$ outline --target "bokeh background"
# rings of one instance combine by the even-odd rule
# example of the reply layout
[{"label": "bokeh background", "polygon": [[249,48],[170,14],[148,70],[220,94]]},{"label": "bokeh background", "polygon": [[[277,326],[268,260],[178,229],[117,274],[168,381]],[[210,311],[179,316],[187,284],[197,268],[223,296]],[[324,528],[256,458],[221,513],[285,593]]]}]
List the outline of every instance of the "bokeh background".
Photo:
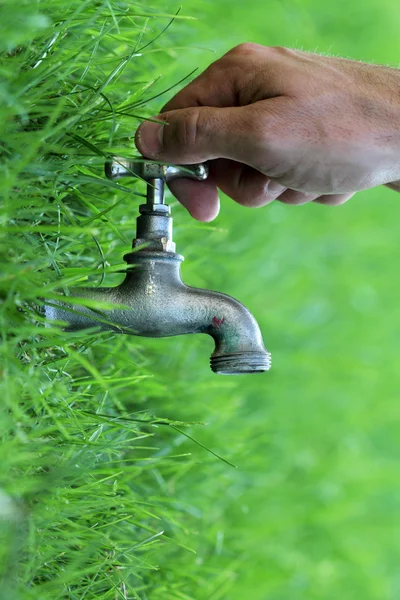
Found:
[{"label": "bokeh background", "polygon": [[[246,209],[223,197],[220,215],[210,224],[195,223],[172,197],[177,249],[186,256],[182,275],[188,284],[223,291],[241,300],[256,316],[273,359],[273,369],[266,375],[218,378],[209,371],[210,340],[194,336],[157,340],[88,334],[70,337],[55,328],[45,330],[36,305],[70,282],[97,285],[106,259],[105,284],[119,283],[117,269],[134,233],[138,198],[100,182],[102,152],[133,149],[132,135],[141,119],[118,114],[133,97],[139,118],[154,115],[183,83],[149,102],[140,103],[176,84],[196,67],[201,69],[242,41],[285,46],[396,66],[400,55],[400,5],[393,0],[326,3],[315,0],[185,1],[178,17],[158,39],[131,60],[120,76],[109,77],[117,63],[137,43],[142,46],[159,34],[179,7],[171,2],[49,2],[21,3],[21,22],[15,23],[10,1],[1,8],[3,28],[2,136],[7,177],[3,180],[2,367],[3,396],[0,515],[3,538],[1,561],[4,600],[118,598],[148,600],[396,600],[400,594],[400,464],[399,420],[400,354],[400,195],[383,187],[359,194],[347,204],[336,209],[313,204],[295,208],[277,202],[260,209]],[[154,424],[156,418],[207,424],[175,428]],[[236,470],[182,434],[182,430],[236,465]],[[40,57],[48,47],[48,57],[34,70],[33,56]],[[49,46],[58,27],[67,32]]]}]

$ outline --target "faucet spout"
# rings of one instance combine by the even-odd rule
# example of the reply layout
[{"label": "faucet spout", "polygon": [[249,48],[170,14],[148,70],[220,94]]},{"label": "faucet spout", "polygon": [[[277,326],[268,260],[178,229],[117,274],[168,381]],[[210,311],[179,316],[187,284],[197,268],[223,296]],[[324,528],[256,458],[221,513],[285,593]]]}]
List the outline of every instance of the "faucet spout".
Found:
[{"label": "faucet spout", "polygon": [[242,374],[269,371],[271,364],[271,354],[265,350],[259,326],[251,312],[241,303],[228,295],[208,290],[186,287],[187,302],[193,314],[193,323],[197,332],[209,334],[214,340],[215,348],[210,360],[210,365],[213,372],[220,374]]},{"label": "faucet spout", "polygon": [[125,256],[127,262],[134,263],[134,267],[129,269],[121,285],[111,288],[78,288],[71,290],[73,296],[107,303],[107,310],[95,310],[84,305],[68,304],[68,297],[44,308],[47,320],[62,320],[68,323],[66,330],[73,331],[97,326],[102,330],[111,330],[115,332],[147,337],[165,337],[199,333],[211,335],[215,342],[215,349],[211,357],[211,368],[217,374],[236,374],[262,372],[270,369],[270,354],[265,350],[258,324],[248,309],[232,297],[212,291],[190,287],[183,283],[180,274],[180,267],[183,257],[174,253],[151,250],[141,250]]}]

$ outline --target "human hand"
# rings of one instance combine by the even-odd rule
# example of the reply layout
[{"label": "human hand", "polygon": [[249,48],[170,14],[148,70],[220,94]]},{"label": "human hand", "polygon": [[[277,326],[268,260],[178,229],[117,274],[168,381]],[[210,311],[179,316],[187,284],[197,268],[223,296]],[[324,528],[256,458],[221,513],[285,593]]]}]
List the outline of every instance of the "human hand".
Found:
[{"label": "human hand", "polygon": [[313,202],[329,205],[342,204],[357,191],[385,184],[400,190],[400,70],[333,57],[329,57],[283,48],[274,48],[245,43],[235,48],[216,61],[165,105],[157,118],[167,124],[144,122],[136,133],[136,146],[145,157],[166,162],[186,164],[210,160],[210,178],[204,182],[178,180],[170,183],[171,191],[197,220],[210,221],[219,213],[218,188],[234,200],[245,206],[260,207],[275,200],[296,205]]}]

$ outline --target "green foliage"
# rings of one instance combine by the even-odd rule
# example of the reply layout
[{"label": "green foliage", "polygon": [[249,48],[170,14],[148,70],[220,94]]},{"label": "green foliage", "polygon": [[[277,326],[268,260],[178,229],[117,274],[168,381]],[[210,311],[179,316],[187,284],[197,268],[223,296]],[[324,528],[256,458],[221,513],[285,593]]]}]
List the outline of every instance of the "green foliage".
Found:
[{"label": "green foliage", "polygon": [[[271,375],[218,378],[209,372],[210,341],[195,336],[154,341],[109,334],[64,334],[58,326],[44,327],[41,306],[70,284],[115,285],[121,280],[122,255],[129,249],[142,185],[127,188],[104,180],[103,165],[107,153],[129,154],[133,149],[133,134],[140,120],[153,115],[192,72],[241,41],[286,45],[392,64],[398,63],[400,47],[397,31],[399,8],[392,0],[328,4],[310,0],[235,3],[188,0],[177,16],[178,6],[168,0],[146,4],[120,0],[55,0],[0,3],[0,79],[1,227],[0,316],[1,338],[0,552],[1,600],[78,600],[105,599],[175,600],[394,599],[399,597],[398,560],[398,419],[400,291],[398,285],[400,203],[396,193],[376,188],[335,211],[318,206],[295,208],[275,204],[255,213],[223,199],[221,215],[212,225],[195,224],[175,201],[176,242],[186,258],[182,273],[189,284],[218,289],[241,299],[257,316],[274,359]],[[236,470],[211,452],[238,466]]]}]

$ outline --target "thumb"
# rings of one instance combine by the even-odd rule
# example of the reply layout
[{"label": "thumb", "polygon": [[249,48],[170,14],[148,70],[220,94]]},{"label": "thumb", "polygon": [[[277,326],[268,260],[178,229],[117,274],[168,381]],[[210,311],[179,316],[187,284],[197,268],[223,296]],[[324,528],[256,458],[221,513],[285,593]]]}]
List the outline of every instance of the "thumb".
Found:
[{"label": "thumb", "polygon": [[165,112],[153,118],[161,123],[147,121],[141,124],[136,133],[135,140],[137,148],[145,157],[166,162],[188,164],[207,161],[218,158],[228,158],[248,164],[256,150],[260,127],[256,115],[252,114],[251,106],[226,108],[202,107],[194,107]]}]

